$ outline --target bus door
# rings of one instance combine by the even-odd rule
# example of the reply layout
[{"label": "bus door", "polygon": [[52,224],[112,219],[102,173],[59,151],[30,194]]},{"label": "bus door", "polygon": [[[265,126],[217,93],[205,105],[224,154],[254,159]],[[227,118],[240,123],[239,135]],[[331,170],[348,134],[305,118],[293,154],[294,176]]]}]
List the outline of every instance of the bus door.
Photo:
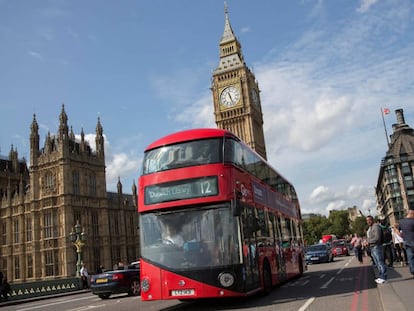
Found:
[{"label": "bus door", "polygon": [[271,218],[275,239],[275,246],[277,254],[277,263],[278,281],[284,281],[286,278],[286,268],[283,244],[281,224],[281,220],[280,216],[272,215]]},{"label": "bus door", "polygon": [[285,261],[286,271],[288,278],[291,274],[295,274],[297,264],[296,243],[293,233],[292,228],[292,224],[290,219],[282,217],[281,219],[282,239],[282,244]]},{"label": "bus door", "polygon": [[257,289],[260,285],[259,263],[258,254],[258,246],[256,233],[258,226],[257,219],[253,208],[248,207],[244,207],[241,216],[241,225],[243,246],[243,253],[245,276],[246,291]]}]

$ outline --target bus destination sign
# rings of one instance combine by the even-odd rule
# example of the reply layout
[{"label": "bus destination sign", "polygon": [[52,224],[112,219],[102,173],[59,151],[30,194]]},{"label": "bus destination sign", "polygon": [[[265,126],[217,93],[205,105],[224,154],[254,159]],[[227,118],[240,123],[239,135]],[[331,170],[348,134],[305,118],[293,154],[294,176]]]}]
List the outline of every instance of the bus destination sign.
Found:
[{"label": "bus destination sign", "polygon": [[208,177],[204,177],[192,179],[181,180],[173,182],[155,185],[146,187],[144,201],[146,205],[154,204],[164,202],[186,199],[218,195],[218,187],[217,176],[210,176]]}]

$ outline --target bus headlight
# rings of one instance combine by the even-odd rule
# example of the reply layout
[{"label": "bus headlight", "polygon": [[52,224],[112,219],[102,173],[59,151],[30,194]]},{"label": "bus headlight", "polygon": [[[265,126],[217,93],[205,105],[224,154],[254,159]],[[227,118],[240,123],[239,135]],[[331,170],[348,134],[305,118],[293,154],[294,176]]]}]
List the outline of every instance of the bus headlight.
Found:
[{"label": "bus headlight", "polygon": [[227,288],[232,286],[234,284],[235,280],[235,278],[233,274],[228,272],[223,272],[218,276],[218,280],[219,282],[222,286]]},{"label": "bus headlight", "polygon": [[149,291],[150,287],[150,282],[148,278],[143,278],[141,281],[141,288],[142,292],[146,293],[147,292]]}]

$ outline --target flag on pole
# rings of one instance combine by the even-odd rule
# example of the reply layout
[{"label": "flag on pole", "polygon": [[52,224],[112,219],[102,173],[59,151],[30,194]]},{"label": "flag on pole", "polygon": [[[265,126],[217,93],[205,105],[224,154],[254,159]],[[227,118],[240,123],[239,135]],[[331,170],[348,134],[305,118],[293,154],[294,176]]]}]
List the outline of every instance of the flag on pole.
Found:
[{"label": "flag on pole", "polygon": [[384,115],[388,115],[390,113],[390,109],[388,108],[383,108],[383,113]]}]

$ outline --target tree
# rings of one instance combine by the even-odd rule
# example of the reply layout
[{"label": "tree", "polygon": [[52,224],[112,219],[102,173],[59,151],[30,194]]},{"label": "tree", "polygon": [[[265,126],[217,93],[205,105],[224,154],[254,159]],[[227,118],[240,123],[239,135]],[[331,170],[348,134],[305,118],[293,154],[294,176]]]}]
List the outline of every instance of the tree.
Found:
[{"label": "tree", "polygon": [[339,237],[345,237],[345,236],[350,234],[351,232],[350,227],[349,214],[347,210],[332,210],[329,215],[328,221],[329,220],[330,225],[328,231],[324,232],[327,234],[334,234]]},{"label": "tree", "polygon": [[303,233],[304,237],[305,245],[311,245],[317,243],[321,238],[324,230],[329,226],[329,222],[327,218],[323,216],[317,216],[309,219],[303,222]]},{"label": "tree", "polygon": [[356,217],[356,219],[351,223],[351,227],[352,233],[356,233],[360,236],[364,236],[366,235],[367,225],[365,217],[359,216],[361,217]]}]

